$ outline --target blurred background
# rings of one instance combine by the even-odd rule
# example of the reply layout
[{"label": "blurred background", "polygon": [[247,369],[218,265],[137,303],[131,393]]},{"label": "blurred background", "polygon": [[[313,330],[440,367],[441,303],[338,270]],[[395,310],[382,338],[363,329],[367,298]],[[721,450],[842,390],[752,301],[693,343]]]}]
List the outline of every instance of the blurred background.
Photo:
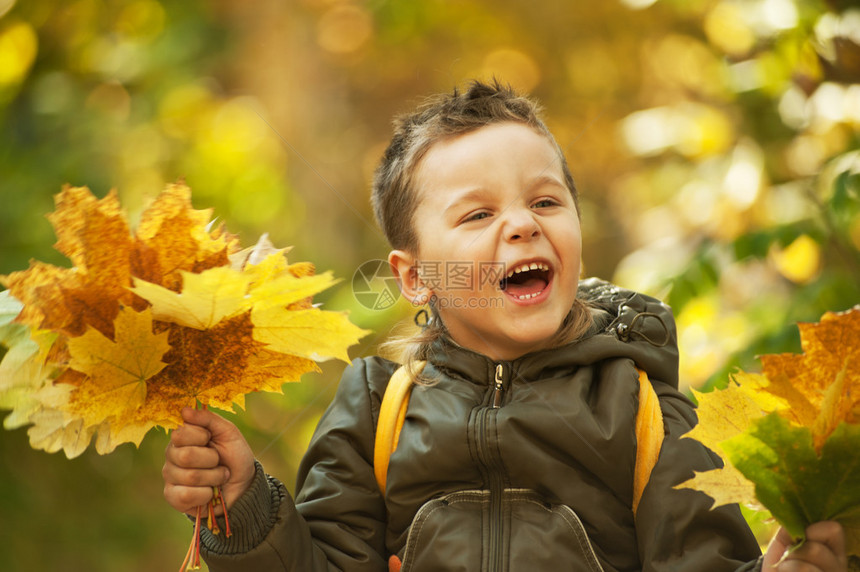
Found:
[{"label": "blurred background", "polygon": [[[426,95],[462,86],[468,79],[497,77],[538,98],[567,156],[581,193],[586,272],[666,299],[677,315],[684,387],[720,386],[734,368],[757,370],[756,354],[801,350],[795,324],[860,303],[860,218],[858,135],[860,124],[860,2],[847,0],[619,0],[592,2],[282,0],[240,2],[221,0],[0,0],[0,274],[25,269],[33,258],[66,266],[45,216],[62,184],[87,185],[100,197],[115,187],[133,220],[166,183],[182,178],[192,187],[196,208],[211,208],[248,247],[265,231],[277,246],[294,245],[290,260],[309,260],[345,280],[319,297],[330,309],[349,309],[355,322],[374,331],[351,355],[372,353],[398,321],[411,320],[410,307],[402,301],[383,310],[368,309],[353,296],[352,276],[363,262],[386,257],[388,247],[373,221],[368,199],[369,178],[389,138],[392,115],[410,109]],[[25,428],[0,433],[0,570],[143,571],[179,569],[192,530],[163,500],[160,471],[167,436],[154,430],[138,449],[126,444],[104,458],[90,451],[73,460],[30,449]],[[292,487],[299,458],[344,366],[330,363],[277,395],[251,395],[245,413],[227,415],[242,427],[265,466]]]}]

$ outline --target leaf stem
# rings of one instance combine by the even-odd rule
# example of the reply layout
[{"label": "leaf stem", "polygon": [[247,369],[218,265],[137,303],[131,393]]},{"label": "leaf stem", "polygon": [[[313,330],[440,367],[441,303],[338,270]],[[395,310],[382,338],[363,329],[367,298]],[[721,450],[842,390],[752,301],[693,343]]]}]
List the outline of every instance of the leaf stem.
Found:
[{"label": "leaf stem", "polygon": [[194,532],[188,551],[180,568],[179,572],[186,572],[189,570],[196,570],[200,568],[200,542],[199,537],[202,515],[202,507],[197,507],[197,511],[195,521]]},{"label": "leaf stem", "polygon": [[213,495],[213,499],[208,503],[208,508],[207,525],[214,535],[220,534],[220,528],[217,522],[216,515],[215,517],[214,507],[216,503],[215,497]]},{"label": "leaf stem", "polygon": [[213,505],[221,504],[223,508],[223,514],[225,522],[225,534],[227,538],[231,537],[232,533],[231,533],[226,502],[224,499],[222,490],[220,486],[213,488],[213,499],[212,501]]}]

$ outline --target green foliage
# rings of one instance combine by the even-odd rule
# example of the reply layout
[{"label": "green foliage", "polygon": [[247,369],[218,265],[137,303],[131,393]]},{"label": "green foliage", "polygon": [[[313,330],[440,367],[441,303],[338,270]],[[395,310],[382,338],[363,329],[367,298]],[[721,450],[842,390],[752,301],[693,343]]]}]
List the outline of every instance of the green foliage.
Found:
[{"label": "green foliage", "polygon": [[819,456],[814,449],[811,430],[805,427],[795,427],[775,412],[755,422],[749,430],[723,443],[722,446],[732,464],[756,485],[756,497],[786,528],[796,538],[803,538],[805,529],[812,523],[827,520],[837,520],[845,527],[850,549],[858,551],[860,538],[860,426],[844,423],[827,439]]}]

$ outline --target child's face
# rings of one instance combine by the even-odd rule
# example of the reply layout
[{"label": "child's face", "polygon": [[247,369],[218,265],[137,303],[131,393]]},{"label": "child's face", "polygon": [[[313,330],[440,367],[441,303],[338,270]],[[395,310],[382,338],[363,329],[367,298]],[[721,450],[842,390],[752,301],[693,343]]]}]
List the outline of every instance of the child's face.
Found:
[{"label": "child's face", "polygon": [[[496,359],[512,359],[547,345],[570,310],[576,294],[580,272],[581,240],[580,225],[573,198],[565,185],[557,151],[547,138],[519,122],[507,122],[492,125],[433,144],[418,166],[415,178],[419,201],[413,218],[418,239],[418,253],[393,252],[390,258],[404,280],[404,292],[407,296],[428,293],[437,296],[439,313],[455,342]],[[417,280],[410,281],[405,271],[417,267]],[[527,266],[535,269],[514,274],[502,283],[502,279]]]}]

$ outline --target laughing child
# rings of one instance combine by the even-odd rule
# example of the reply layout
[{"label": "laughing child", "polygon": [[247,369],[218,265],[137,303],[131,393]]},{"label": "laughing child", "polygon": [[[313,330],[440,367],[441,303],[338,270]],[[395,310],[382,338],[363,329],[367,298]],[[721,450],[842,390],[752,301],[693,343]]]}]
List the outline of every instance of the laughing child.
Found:
[{"label": "laughing child", "polygon": [[[672,488],[697,472],[712,469],[720,461],[692,439],[678,439],[696,423],[694,407],[678,390],[676,333],[670,309],[655,299],[594,280],[580,281],[581,239],[577,193],[564,156],[530,100],[501,85],[475,82],[465,91],[439,97],[397,121],[395,133],[375,176],[373,202],[377,218],[391,245],[389,260],[405,298],[417,305],[426,303],[429,318],[418,336],[400,343],[405,369],[414,384],[402,429],[381,481],[375,477],[374,445],[385,387],[401,365],[376,356],[357,360],[343,374],[336,396],[318,426],[299,470],[295,501],[277,479],[266,474],[237,428],[212,412],[185,409],[185,425],[172,433],[164,468],[165,498],[176,510],[190,514],[212,498],[212,486],[221,486],[229,505],[232,537],[201,531],[202,554],[212,572],[253,571],[473,571],[708,571],[764,570],[838,572],[847,570],[842,528],[831,522],[813,524],[802,547],[784,555],[791,540],[781,529],[763,557],[736,505],[709,510],[711,500],[702,493]],[[658,397],[662,423],[644,428],[658,434],[659,456],[644,487],[636,487],[641,382]],[[454,263],[469,271],[454,282],[444,274]]]}]

